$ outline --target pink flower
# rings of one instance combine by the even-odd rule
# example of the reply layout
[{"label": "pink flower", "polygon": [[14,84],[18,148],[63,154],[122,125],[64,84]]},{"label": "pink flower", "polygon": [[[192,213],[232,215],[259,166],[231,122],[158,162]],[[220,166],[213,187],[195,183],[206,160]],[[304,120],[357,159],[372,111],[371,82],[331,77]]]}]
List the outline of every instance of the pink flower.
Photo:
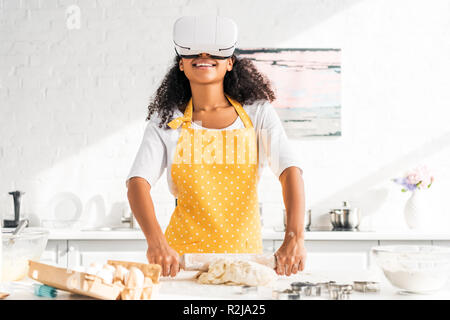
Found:
[{"label": "pink flower", "polygon": [[410,172],[407,176],[406,178],[408,183],[412,184],[416,184],[422,180],[422,179],[419,173],[417,172]]},{"label": "pink flower", "polygon": [[415,168],[409,172],[407,174],[406,179],[408,183],[412,184],[416,184],[420,182],[421,182],[418,186],[419,189],[423,189],[427,188],[429,184],[433,181],[433,178],[427,166],[423,165]]}]

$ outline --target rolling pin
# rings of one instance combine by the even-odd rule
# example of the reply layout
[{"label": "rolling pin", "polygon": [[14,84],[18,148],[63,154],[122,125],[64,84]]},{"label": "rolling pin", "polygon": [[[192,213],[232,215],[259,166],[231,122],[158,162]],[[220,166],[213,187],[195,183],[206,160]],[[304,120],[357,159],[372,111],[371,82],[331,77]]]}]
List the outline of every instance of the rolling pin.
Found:
[{"label": "rolling pin", "polygon": [[276,259],[273,253],[261,254],[240,254],[226,253],[222,254],[216,253],[190,253],[188,254],[184,254],[180,257],[179,261],[180,265],[180,269],[183,269],[187,271],[208,271],[209,265],[216,260],[221,259],[225,259],[235,261],[252,261],[272,268],[276,268]]}]

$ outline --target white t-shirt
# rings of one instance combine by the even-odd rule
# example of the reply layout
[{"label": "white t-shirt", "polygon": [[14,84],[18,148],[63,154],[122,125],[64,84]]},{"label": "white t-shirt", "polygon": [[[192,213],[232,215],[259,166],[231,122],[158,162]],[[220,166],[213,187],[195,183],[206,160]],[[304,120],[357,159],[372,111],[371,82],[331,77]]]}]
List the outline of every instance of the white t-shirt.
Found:
[{"label": "white t-shirt", "polygon": [[[271,170],[277,178],[287,168],[291,166],[296,166],[303,172],[300,166],[300,159],[287,136],[283,127],[281,121],[272,104],[266,100],[259,100],[250,105],[243,105],[244,109],[249,116],[256,131],[259,156],[258,182],[261,175],[262,169],[268,163]],[[164,128],[159,128],[160,118],[155,112],[148,122],[145,130],[141,144],[126,180],[126,186],[130,177],[141,177],[147,180],[150,186],[154,186],[165,170],[171,168],[174,157],[176,146],[181,130],[181,125],[178,129]],[[245,127],[239,115],[236,120],[228,127],[220,129],[208,129],[210,130],[227,130],[243,128]],[[167,174],[167,180],[170,192],[176,197],[174,185],[171,176],[170,171]],[[184,115],[180,110],[175,110],[172,119]],[[207,129],[202,127],[194,122],[192,122],[192,128],[197,129]]]}]

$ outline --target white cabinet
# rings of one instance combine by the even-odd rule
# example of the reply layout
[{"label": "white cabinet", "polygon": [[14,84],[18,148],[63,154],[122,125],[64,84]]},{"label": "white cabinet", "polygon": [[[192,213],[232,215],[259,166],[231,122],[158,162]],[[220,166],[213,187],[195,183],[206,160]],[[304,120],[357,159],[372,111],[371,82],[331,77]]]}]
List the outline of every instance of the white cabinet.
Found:
[{"label": "white cabinet", "polygon": [[106,263],[107,259],[116,260],[122,260],[138,262],[148,263],[146,256],[147,244],[145,240],[68,240],[68,267],[71,267],[79,265],[88,266],[90,263],[95,262]]},{"label": "white cabinet", "polygon": [[450,247],[450,240],[434,240],[433,243],[433,245],[439,246],[443,246]]},{"label": "white cabinet", "polygon": [[40,261],[44,263],[52,264],[57,265],[62,267],[66,267],[67,265],[68,252],[67,247],[67,240],[49,240],[47,244],[46,248],[41,256]]}]

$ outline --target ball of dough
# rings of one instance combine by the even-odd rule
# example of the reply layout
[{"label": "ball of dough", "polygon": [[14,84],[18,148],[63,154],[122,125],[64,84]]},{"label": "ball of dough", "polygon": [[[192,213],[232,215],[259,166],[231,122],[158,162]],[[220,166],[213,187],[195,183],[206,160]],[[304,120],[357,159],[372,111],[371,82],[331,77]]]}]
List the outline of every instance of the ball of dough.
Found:
[{"label": "ball of dough", "polygon": [[200,274],[197,281],[203,284],[219,284],[238,285],[261,286],[268,286],[273,284],[277,278],[276,272],[271,268],[255,262],[249,261],[233,261],[224,259],[220,259],[210,264],[208,271]]}]

